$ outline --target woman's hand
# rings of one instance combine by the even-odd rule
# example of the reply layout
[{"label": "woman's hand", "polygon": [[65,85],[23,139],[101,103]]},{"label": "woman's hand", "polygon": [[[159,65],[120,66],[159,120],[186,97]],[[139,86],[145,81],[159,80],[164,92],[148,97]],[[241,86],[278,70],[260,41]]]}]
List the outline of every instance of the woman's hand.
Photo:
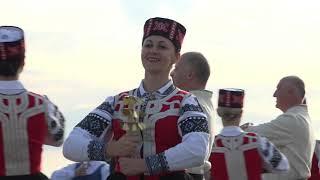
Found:
[{"label": "woman's hand", "polygon": [[107,157],[117,157],[115,156],[124,157],[128,157],[133,156],[136,151],[138,146],[141,141],[141,137],[139,132],[135,133],[127,133],[120,138],[119,140],[115,141],[116,140],[112,140],[107,144],[106,153]]},{"label": "woman's hand", "polygon": [[140,158],[119,158],[119,162],[121,170],[122,173],[128,176],[136,175],[141,174],[145,172],[147,172],[147,168],[145,162],[145,160]]},{"label": "woman's hand", "polygon": [[87,175],[87,171],[89,164],[86,162],[82,162],[80,166],[75,170],[75,177],[82,176],[83,176]]}]

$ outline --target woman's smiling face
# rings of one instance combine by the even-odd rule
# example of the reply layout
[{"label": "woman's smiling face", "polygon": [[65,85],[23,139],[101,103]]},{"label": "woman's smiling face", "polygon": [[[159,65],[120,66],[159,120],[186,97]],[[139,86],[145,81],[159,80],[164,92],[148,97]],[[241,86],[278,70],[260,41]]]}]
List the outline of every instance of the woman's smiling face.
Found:
[{"label": "woman's smiling face", "polygon": [[178,56],[179,53],[175,53],[175,48],[172,42],[166,38],[162,37],[163,36],[152,35],[145,39],[143,43],[141,54],[141,58],[143,66],[144,67],[146,71],[153,72],[159,72],[166,71],[169,73],[171,69],[173,64],[177,62]]}]

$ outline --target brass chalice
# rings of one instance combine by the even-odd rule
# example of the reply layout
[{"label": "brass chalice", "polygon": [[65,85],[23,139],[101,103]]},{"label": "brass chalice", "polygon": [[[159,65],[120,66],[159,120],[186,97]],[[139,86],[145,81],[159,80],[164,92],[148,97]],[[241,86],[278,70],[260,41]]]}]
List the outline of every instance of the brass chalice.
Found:
[{"label": "brass chalice", "polygon": [[140,105],[141,105],[143,101],[139,98],[135,96],[125,96],[123,101],[124,103],[124,105],[122,111],[123,115],[127,117],[127,119],[122,121],[122,129],[128,132],[134,132],[141,131],[146,128],[143,122],[139,122],[139,116],[143,115],[142,114],[142,112],[139,112],[138,109]]}]

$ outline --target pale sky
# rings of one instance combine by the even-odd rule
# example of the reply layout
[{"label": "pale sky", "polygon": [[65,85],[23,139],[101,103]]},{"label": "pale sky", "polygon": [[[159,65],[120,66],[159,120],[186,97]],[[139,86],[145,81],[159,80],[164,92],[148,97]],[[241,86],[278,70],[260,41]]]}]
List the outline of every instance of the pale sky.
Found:
[{"label": "pale sky", "polygon": [[[297,75],[305,81],[310,114],[317,139],[320,139],[320,103],[320,82],[317,78],[320,65],[320,0],[312,0],[178,0],[174,1],[164,0],[158,1],[142,0],[138,1],[126,0],[57,0],[53,1],[45,0],[0,0],[0,25],[17,25],[25,30],[27,54],[25,69],[20,78],[29,89],[42,94],[47,94],[60,108],[67,120],[67,134],[88,113],[108,96],[137,87],[143,77],[143,70],[140,60],[140,54],[143,25],[148,18],[157,16],[175,19],[187,27],[187,32],[181,52],[198,51],[204,54],[210,62],[212,73],[206,88],[214,92],[214,103],[216,106],[216,94],[218,89],[227,87],[242,88],[246,90],[245,109],[243,122],[263,123],[273,119],[282,112],[275,108],[275,100],[272,96],[278,82],[283,77],[289,75]],[[52,148],[46,147],[43,156],[44,160],[43,170],[49,177],[53,170],[65,166],[66,162],[61,153],[61,148]],[[220,119],[216,117],[215,128],[217,132],[221,127]]]}]

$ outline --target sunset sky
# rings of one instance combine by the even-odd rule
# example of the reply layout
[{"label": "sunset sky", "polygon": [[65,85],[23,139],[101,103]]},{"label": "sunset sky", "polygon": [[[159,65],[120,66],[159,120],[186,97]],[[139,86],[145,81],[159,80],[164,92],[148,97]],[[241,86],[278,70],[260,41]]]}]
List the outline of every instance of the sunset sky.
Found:
[{"label": "sunset sky", "polygon": [[[213,103],[216,107],[216,95],[219,88],[235,87],[245,89],[246,93],[243,122],[251,122],[258,124],[272,120],[281,113],[275,106],[275,100],[272,96],[279,80],[283,77],[289,75],[297,75],[305,81],[310,115],[312,120],[316,138],[320,140],[320,82],[319,78],[320,62],[320,0],[206,0],[178,0],[174,1],[166,0],[157,1],[143,0],[136,1],[130,0],[26,0],[0,0],[0,25],[14,25],[25,29],[26,47],[26,66],[20,78],[28,89],[46,95],[57,104],[66,117],[67,123],[67,134],[83,117],[104,100],[107,96],[114,95],[122,91],[132,89],[138,86],[144,75],[140,59],[141,42],[144,22],[149,18],[158,16],[174,19],[186,26],[187,31],[182,48],[182,52],[193,51],[199,51],[207,57],[211,66],[212,74],[206,88],[214,92]],[[69,162],[62,157],[61,148],[45,147],[44,154],[43,172],[50,176],[53,170],[63,167]],[[216,115],[214,124],[217,133],[221,126],[220,120]]]}]

